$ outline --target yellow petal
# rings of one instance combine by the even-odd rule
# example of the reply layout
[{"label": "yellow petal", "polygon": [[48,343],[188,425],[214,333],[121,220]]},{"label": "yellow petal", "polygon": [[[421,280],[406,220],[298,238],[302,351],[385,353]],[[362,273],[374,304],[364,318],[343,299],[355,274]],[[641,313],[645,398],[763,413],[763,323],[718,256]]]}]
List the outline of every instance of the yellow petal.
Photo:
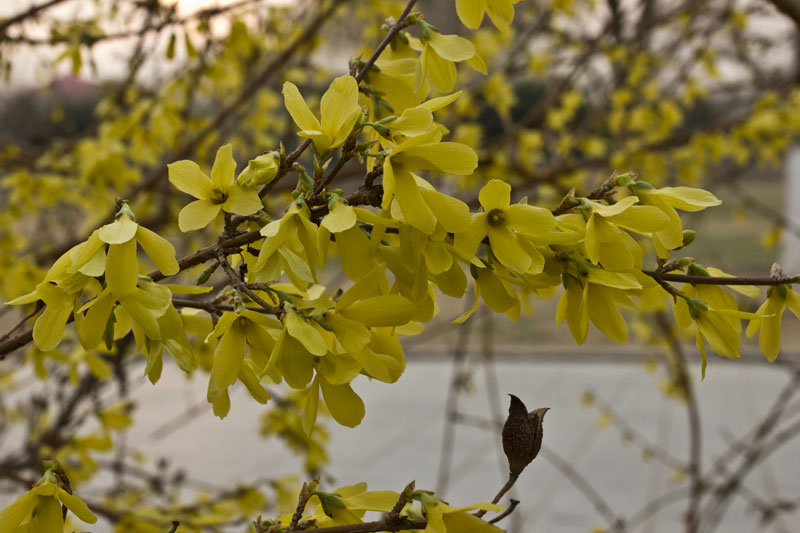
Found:
[{"label": "yellow petal", "polygon": [[36,494],[30,492],[26,492],[19,496],[9,505],[0,511],[0,533],[13,533],[18,530],[19,525],[30,516],[39,499]]},{"label": "yellow petal", "polygon": [[332,233],[338,233],[352,228],[357,223],[357,218],[353,207],[339,201],[334,201],[333,206],[330,211],[322,220],[321,225]]},{"label": "yellow petal", "polygon": [[91,512],[86,504],[79,498],[66,492],[66,491],[58,487],[57,492],[58,498],[64,506],[65,506],[78,518],[84,522],[93,524],[93,523],[97,522],[97,517]]},{"label": "yellow petal", "polygon": [[395,173],[395,197],[402,211],[406,223],[421,230],[427,234],[431,234],[435,230],[437,221],[431,210],[425,202],[413,176],[410,172],[402,170]]},{"label": "yellow petal", "polygon": [[524,252],[517,240],[517,236],[511,232],[508,228],[500,226],[501,227],[490,227],[488,233],[489,240],[494,254],[501,263],[518,273],[523,273],[527,272],[532,262],[532,258]]},{"label": "yellow petal", "polygon": [[619,201],[612,205],[606,205],[596,201],[591,201],[592,210],[601,216],[608,217],[620,214],[627,209],[638,202],[638,198],[634,196],[629,196],[619,200]]},{"label": "yellow petal", "polygon": [[447,61],[456,62],[465,61],[475,55],[475,47],[471,42],[457,35],[444,35],[435,31],[430,33],[430,39],[427,44],[432,47],[440,57]]},{"label": "yellow petal", "polygon": [[323,95],[320,103],[321,121],[321,130],[331,136],[333,143],[331,147],[335,147],[346,139],[360,111],[358,103],[358,84],[354,77],[347,75],[335,78],[329,88]]},{"label": "yellow petal", "polygon": [[313,357],[301,342],[287,334],[280,344],[280,352],[277,365],[287,384],[294,389],[302,389],[308,384],[313,375],[313,368],[314,362]]},{"label": "yellow petal", "polygon": [[465,203],[451,196],[433,190],[419,189],[424,200],[433,212],[437,220],[447,232],[455,233],[466,229],[471,222],[469,208]]},{"label": "yellow petal", "polygon": [[468,259],[474,256],[483,239],[487,236],[489,228],[487,221],[487,213],[481,213],[472,215],[472,219],[466,231],[455,233],[454,238],[454,247],[464,258]]},{"label": "yellow petal", "polygon": [[[227,388],[236,382],[245,353],[246,339],[242,329],[238,324],[234,323],[230,329],[222,336],[214,352],[214,360],[210,375],[207,394],[208,401],[213,403]],[[238,317],[237,321],[244,319]]]},{"label": "yellow petal", "polygon": [[312,383],[307,395],[301,420],[301,425],[304,431],[309,436],[313,430],[318,410],[319,396],[319,383],[320,377],[318,374]]},{"label": "yellow petal", "polygon": [[462,23],[468,28],[473,29],[477,29],[480,25],[486,9],[486,0],[456,0],[456,6],[457,14]]},{"label": "yellow petal", "polygon": [[388,124],[390,129],[393,134],[400,134],[410,136],[421,135],[428,131],[433,125],[433,116],[431,110],[421,106],[418,106],[404,110],[399,118]]},{"label": "yellow petal", "polygon": [[440,57],[430,45],[424,47],[421,57],[421,67],[423,72],[427,75],[431,82],[439,91],[446,92],[452,91],[455,85],[457,77],[457,69],[454,63]]},{"label": "yellow petal", "polygon": [[589,318],[609,339],[619,343],[623,343],[627,342],[628,336],[628,328],[626,322],[617,308],[615,301],[613,290],[602,285],[589,284],[587,291],[587,302]]},{"label": "yellow petal", "polygon": [[[110,291],[105,290],[96,298],[86,315],[81,328],[77,328],[79,339],[83,347],[87,350],[91,350],[97,347],[101,340],[106,329],[111,312],[115,302],[114,298]],[[76,316],[76,327],[77,325],[77,314]]]},{"label": "yellow petal", "polygon": [[607,220],[621,227],[640,233],[650,233],[664,229],[670,222],[668,215],[658,208],[654,206],[631,206],[623,212],[617,215],[607,218]]},{"label": "yellow petal", "polygon": [[285,320],[286,327],[289,334],[296,339],[313,355],[322,356],[328,352],[328,348],[325,341],[318,331],[303,318],[293,311],[289,311],[286,315]]},{"label": "yellow petal", "polygon": [[200,199],[209,199],[213,191],[213,185],[210,179],[205,175],[197,164],[188,160],[183,160],[169,164],[168,167],[169,180],[177,189],[194,197]]},{"label": "yellow petal", "polygon": [[232,155],[232,144],[226,144],[218,149],[212,169],[211,174],[211,179],[216,189],[222,192],[226,192],[233,183],[235,178],[236,163]]},{"label": "yellow petal", "polygon": [[128,296],[133,292],[137,285],[138,267],[138,261],[136,255],[136,241],[131,240],[122,244],[110,245],[108,251],[106,259],[106,283],[108,287],[117,299],[122,299]]},{"label": "yellow petal", "polygon": [[321,124],[313,114],[295,85],[289,82],[285,82],[283,88],[284,104],[296,125],[302,130],[314,130],[321,131]]},{"label": "yellow petal", "polygon": [[226,388],[213,402],[213,411],[215,415],[221,419],[224,419],[230,411],[230,397]]},{"label": "yellow petal", "polygon": [[451,94],[435,98],[430,99],[423,103],[419,106],[430,110],[430,111],[434,112],[445,107],[460,97],[463,91],[460,90]]},{"label": "yellow petal", "polygon": [[320,382],[323,398],[333,418],[340,424],[347,427],[356,427],[361,421],[365,413],[365,407],[363,402],[359,396],[355,393],[349,384],[337,385],[331,385],[323,377]]},{"label": "yellow petal", "polygon": [[498,179],[492,179],[479,191],[479,201],[484,210],[488,212],[494,209],[499,209],[504,210],[509,207],[511,188],[509,184]]},{"label": "yellow petal", "polygon": [[341,315],[349,319],[369,327],[392,326],[397,326],[407,323],[411,318],[416,310],[415,304],[401,295],[389,294],[365,299],[351,305],[340,311]]},{"label": "yellow petal", "polygon": [[686,211],[698,211],[710,207],[720,205],[722,202],[711,193],[702,189],[686,187],[663,187],[655,191],[656,194],[673,207]]},{"label": "yellow petal", "polygon": [[452,142],[438,142],[433,144],[424,144],[412,147],[402,152],[400,156],[403,167],[411,171],[429,169],[460,175],[470,175],[478,165],[477,155],[472,148],[464,144]]},{"label": "yellow petal", "polygon": [[136,240],[157,268],[165,275],[170,276],[179,272],[179,266],[175,256],[175,250],[171,243],[156,233],[139,225],[136,235]]},{"label": "yellow petal", "polygon": [[132,239],[136,233],[138,228],[138,224],[127,216],[123,215],[112,223],[105,225],[99,229],[98,235],[101,240],[109,244],[122,244]]},{"label": "yellow petal", "polygon": [[511,0],[484,0],[487,5],[486,11],[495,26],[502,32],[508,32],[514,16],[514,9]]},{"label": "yellow petal", "polygon": [[264,207],[257,192],[253,189],[244,187],[237,185],[232,185],[227,191],[228,196],[226,200],[221,206],[224,211],[241,215],[249,215],[255,213]]},{"label": "yellow petal", "polygon": [[550,211],[546,209],[525,204],[515,204],[508,206],[505,210],[505,217],[507,226],[524,235],[539,236],[549,232],[554,228],[556,223],[555,219]]},{"label": "yellow petal", "polygon": [[200,199],[192,202],[187,205],[180,211],[178,221],[179,229],[183,232],[191,231],[203,228],[209,224],[219,213],[221,206],[218,204],[213,204],[209,201]]},{"label": "yellow petal", "polygon": [[47,306],[41,316],[36,320],[33,330],[33,339],[39,349],[45,351],[55,348],[60,342],[63,337],[67,321],[72,311],[72,306]]}]

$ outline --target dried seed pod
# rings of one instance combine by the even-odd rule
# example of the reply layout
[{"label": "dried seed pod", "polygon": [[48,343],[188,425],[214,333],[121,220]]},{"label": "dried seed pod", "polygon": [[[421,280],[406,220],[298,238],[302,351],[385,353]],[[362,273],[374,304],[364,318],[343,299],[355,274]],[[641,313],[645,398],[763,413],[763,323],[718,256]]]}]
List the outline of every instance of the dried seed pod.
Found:
[{"label": "dried seed pod", "polygon": [[520,399],[510,394],[511,400],[508,417],[503,427],[502,436],[503,448],[509,463],[510,476],[518,476],[523,470],[539,453],[542,443],[542,422],[545,414],[550,408],[541,408],[528,412],[526,407]]}]

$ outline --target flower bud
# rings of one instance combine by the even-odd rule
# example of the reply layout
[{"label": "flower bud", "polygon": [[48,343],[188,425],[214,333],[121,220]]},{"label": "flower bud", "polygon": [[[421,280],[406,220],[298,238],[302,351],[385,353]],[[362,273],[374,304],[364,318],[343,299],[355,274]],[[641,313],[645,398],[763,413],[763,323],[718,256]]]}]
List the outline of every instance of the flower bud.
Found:
[{"label": "flower bud", "polygon": [[240,185],[251,187],[261,186],[267,184],[273,180],[277,174],[280,156],[277,152],[270,152],[248,162],[248,166],[239,175],[237,180]]}]

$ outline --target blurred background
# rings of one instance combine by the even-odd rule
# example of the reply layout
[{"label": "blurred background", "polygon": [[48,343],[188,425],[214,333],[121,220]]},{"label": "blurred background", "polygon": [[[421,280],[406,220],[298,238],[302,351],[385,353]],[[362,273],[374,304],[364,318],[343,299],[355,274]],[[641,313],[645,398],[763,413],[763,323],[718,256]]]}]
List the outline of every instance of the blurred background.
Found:
[{"label": "blurred background", "polygon": [[[664,532],[684,530],[687,505],[700,505],[700,531],[800,531],[800,398],[800,330],[794,317],[784,320],[782,351],[776,363],[767,363],[754,340],[745,338],[739,362],[711,355],[705,381],[700,381],[699,356],[692,337],[683,337],[663,311],[627,315],[634,336],[622,347],[591,329],[586,345],[576,346],[566,327],[555,327],[557,293],[532,294],[528,311],[516,322],[482,309],[463,327],[450,326],[465,304],[441,295],[439,314],[423,333],[406,341],[407,371],[394,387],[360,380],[355,387],[368,406],[365,421],[353,431],[329,422],[310,442],[280,424],[280,415],[294,415],[292,397],[260,407],[237,389],[230,416],[218,421],[205,400],[205,375],[190,380],[170,365],[154,387],[142,376],[143,362],[108,366],[124,377],[90,394],[76,392],[95,369],[84,354],[64,353],[70,368],[49,368],[54,383],[41,381],[42,371],[23,368],[20,353],[1,364],[0,503],[19,492],[21,473],[43,441],[29,420],[62,414],[71,397],[69,430],[79,433],[94,423],[90,414],[122,401],[136,423],[116,430],[113,448],[80,452],[96,463],[96,473],[80,492],[100,506],[136,487],[142,500],[173,503],[203,494],[215,497],[238,485],[272,486],[277,495],[259,508],[274,509],[299,481],[316,474],[332,487],[366,480],[372,489],[400,490],[411,478],[453,504],[489,501],[506,479],[499,433],[511,392],[533,407],[551,407],[544,423],[544,449],[510,494],[522,503],[501,525],[513,532],[641,531]],[[488,21],[476,32],[460,26],[452,1],[420,0],[415,7],[439,30],[469,37],[488,66],[488,76],[460,67],[457,87],[465,91],[443,122],[453,131],[452,139],[471,145],[480,154],[480,169],[470,178],[443,177],[436,185],[476,206],[477,190],[488,178],[500,177],[514,184],[514,198],[553,208],[571,188],[586,194],[617,169],[658,185],[693,185],[711,190],[724,205],[685,217],[683,226],[697,230],[697,239],[681,253],[731,274],[766,276],[776,260],[788,275],[800,274],[800,103],[800,0],[528,0],[518,3],[511,31],[499,33]],[[406,3],[388,0],[331,3],[308,0],[20,0],[0,3],[0,294],[5,302],[31,289],[54,259],[107,219],[116,196],[130,199],[142,225],[161,229],[182,255],[213,240],[214,232],[186,237],[169,227],[182,203],[166,180],[165,163],[189,157],[208,168],[218,145],[233,141],[237,162],[297,141],[279,91],[284,80],[297,83],[311,103],[359,55],[367,56],[384,34],[384,18],[398,15]],[[359,164],[347,164],[339,187],[350,193],[364,176]],[[0,333],[19,321],[16,307],[0,307]],[[266,206],[277,215],[294,184],[287,183]],[[110,530],[118,517],[110,512],[96,531]],[[340,283],[335,264],[328,268],[330,284]],[[242,522],[208,530],[244,530]]]}]

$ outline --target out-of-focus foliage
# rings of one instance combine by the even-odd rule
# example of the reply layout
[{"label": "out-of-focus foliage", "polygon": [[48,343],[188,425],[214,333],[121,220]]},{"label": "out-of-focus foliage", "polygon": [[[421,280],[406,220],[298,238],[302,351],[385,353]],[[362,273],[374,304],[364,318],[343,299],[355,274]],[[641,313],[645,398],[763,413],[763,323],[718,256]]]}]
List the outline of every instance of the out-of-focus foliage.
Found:
[{"label": "out-of-focus foliage", "polygon": [[[705,366],[706,345],[724,357],[739,357],[743,318],[770,361],[778,355],[781,315],[786,307],[800,316],[792,279],[778,270],[760,280],[724,282],[727,274],[684,254],[696,234],[684,227],[679,212],[696,212],[721,203],[708,189],[722,172],[777,162],[800,128],[800,95],[787,68],[770,70],[762,57],[782,51],[779,33],[763,39],[750,23],[769,12],[769,2],[641,3],[638,10],[621,10],[616,2],[487,0],[413,4],[386,0],[303,2],[287,7],[269,7],[255,0],[185,15],[164,4],[119,1],[94,3],[92,14],[34,22],[37,12],[0,25],[0,51],[12,80],[16,52],[55,49],[54,66],[98,82],[92,94],[101,96],[88,123],[41,143],[7,133],[0,179],[0,295],[30,315],[0,342],[1,353],[28,350],[22,366],[9,357],[2,365],[8,379],[30,367],[38,379],[58,382],[58,397],[6,409],[8,424],[26,425],[28,447],[0,458],[4,470],[22,469],[20,484],[42,459],[58,457],[63,479],[38,485],[5,510],[11,532],[40,521],[55,522],[59,501],[84,521],[90,517],[66,485],[88,482],[102,470],[98,459],[133,422],[125,375],[138,364],[154,385],[162,377],[164,352],[187,374],[207,374],[207,400],[219,418],[230,413],[230,387],[244,386],[254,401],[268,405],[261,434],[281,436],[313,475],[325,468],[327,432],[315,428],[319,411],[348,428],[359,425],[367,407],[351,383],[367,378],[391,384],[406,368],[401,337],[418,334],[438,314],[441,295],[473,299],[474,305],[453,323],[464,323],[482,303],[516,321],[530,298],[560,292],[555,322],[565,322],[579,345],[586,340],[590,323],[612,341],[628,342],[630,316],[669,309],[679,327],[695,336]],[[91,506],[122,529],[148,531],[179,515],[186,530],[218,526],[287,506],[269,500],[268,483],[280,499],[290,490],[280,480],[212,496],[201,493],[188,505],[161,480],[119,490]],[[363,483],[324,494],[314,484],[303,491],[317,527],[359,523],[367,511],[391,511],[400,493],[367,493]],[[404,517],[427,519],[427,531],[496,531],[494,526],[419,490]],[[124,79],[102,78],[107,46],[118,41],[133,45]],[[289,526],[292,512],[260,527]],[[49,120],[64,121],[64,110],[56,103]],[[113,388],[114,403],[100,399],[97,391]],[[741,303],[732,290],[764,304]],[[389,45],[372,52],[389,31]],[[771,285],[766,299],[754,285]]]}]

